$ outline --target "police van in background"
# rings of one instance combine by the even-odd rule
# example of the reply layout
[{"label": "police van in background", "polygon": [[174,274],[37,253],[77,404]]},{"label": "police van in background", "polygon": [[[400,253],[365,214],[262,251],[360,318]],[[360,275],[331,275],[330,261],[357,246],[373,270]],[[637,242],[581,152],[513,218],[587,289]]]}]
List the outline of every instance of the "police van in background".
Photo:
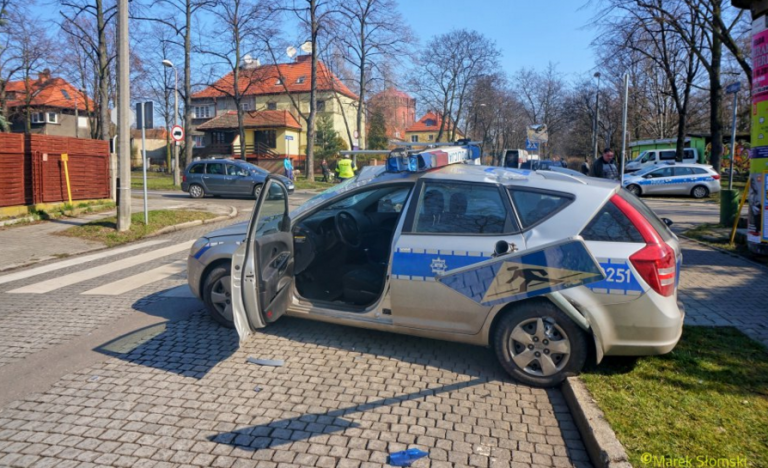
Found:
[{"label": "police van in background", "polygon": [[684,148],[684,154],[682,160],[676,159],[676,149],[664,149],[648,150],[643,152],[636,158],[626,163],[625,173],[634,172],[652,166],[669,162],[673,162],[689,164],[693,164],[697,163],[699,159],[699,155],[696,148]]}]

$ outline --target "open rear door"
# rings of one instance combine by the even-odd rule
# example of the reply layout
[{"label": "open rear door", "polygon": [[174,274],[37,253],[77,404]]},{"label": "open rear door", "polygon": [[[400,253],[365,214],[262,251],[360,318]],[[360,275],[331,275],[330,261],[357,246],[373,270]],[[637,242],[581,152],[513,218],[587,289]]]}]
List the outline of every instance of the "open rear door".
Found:
[{"label": "open rear door", "polygon": [[233,255],[231,281],[234,322],[242,342],[255,330],[275,321],[284,314],[290,302],[293,282],[293,267],[294,263],[293,242],[288,213],[288,193],[283,184],[276,180],[268,177],[265,182],[249,225],[246,238]]}]

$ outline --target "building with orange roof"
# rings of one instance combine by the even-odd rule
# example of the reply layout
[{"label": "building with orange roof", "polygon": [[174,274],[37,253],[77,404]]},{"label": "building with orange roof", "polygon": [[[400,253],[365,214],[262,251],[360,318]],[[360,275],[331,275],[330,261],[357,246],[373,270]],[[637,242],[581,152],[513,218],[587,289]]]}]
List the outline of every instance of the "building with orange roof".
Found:
[{"label": "building with orange roof", "polygon": [[[306,116],[309,112],[311,63],[310,56],[298,56],[294,62],[271,65],[260,65],[257,60],[246,63],[239,71],[238,88],[243,97],[241,105],[245,113],[245,140],[246,152],[249,158],[267,158],[304,157],[306,150],[306,138],[307,124],[296,107]],[[195,155],[203,157],[218,155],[239,155],[240,143],[234,94],[234,73],[229,73],[204,89],[192,95]],[[357,97],[324,63],[317,61],[317,116],[329,115],[337,132],[350,148],[356,144],[349,134],[355,131]]]},{"label": "building with orange roof", "polygon": [[[443,120],[442,114],[434,111],[429,111],[417,122],[408,127],[405,131],[406,141],[417,143],[423,143],[438,142],[437,137],[439,133]],[[443,130],[443,134],[439,141],[445,142],[449,141],[450,129],[453,124],[452,119],[446,118],[445,124]],[[463,132],[457,128],[455,138],[457,140],[465,138]]]},{"label": "building with orange roof", "polygon": [[95,103],[82,92],[62,78],[58,77],[51,77],[50,72],[46,70],[39,74],[36,80],[9,81],[6,85],[6,95],[11,131],[15,133],[24,133],[27,121],[27,106],[29,106],[31,132],[37,134],[90,138],[90,121],[89,116],[95,113]]},{"label": "building with orange roof", "polygon": [[406,141],[406,129],[415,123],[416,100],[406,93],[397,89],[391,87],[383,91],[372,96],[368,103],[368,112],[380,111],[383,114],[385,122],[387,136],[392,140]]}]

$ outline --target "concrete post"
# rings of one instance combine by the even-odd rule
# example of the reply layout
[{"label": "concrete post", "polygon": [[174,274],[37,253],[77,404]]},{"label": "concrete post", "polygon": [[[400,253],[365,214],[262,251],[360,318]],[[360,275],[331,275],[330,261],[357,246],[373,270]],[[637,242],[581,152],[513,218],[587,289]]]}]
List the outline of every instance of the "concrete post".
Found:
[{"label": "concrete post", "polygon": [[119,165],[119,179],[117,221],[118,231],[127,231],[131,225],[131,183],[130,138],[130,122],[129,118],[130,106],[129,55],[128,0],[118,0],[118,100],[117,104],[118,120],[118,146],[117,150]]}]

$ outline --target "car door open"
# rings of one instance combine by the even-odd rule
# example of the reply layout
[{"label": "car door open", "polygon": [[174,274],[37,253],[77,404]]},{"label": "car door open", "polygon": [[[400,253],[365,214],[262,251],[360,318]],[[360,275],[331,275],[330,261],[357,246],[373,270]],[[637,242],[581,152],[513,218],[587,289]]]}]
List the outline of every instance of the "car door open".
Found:
[{"label": "car door open", "polygon": [[293,267],[294,263],[293,242],[288,214],[288,193],[282,183],[268,177],[249,224],[246,238],[233,255],[231,285],[234,322],[241,340],[244,341],[255,329],[262,328],[276,320],[284,314],[290,302],[293,282]]}]

